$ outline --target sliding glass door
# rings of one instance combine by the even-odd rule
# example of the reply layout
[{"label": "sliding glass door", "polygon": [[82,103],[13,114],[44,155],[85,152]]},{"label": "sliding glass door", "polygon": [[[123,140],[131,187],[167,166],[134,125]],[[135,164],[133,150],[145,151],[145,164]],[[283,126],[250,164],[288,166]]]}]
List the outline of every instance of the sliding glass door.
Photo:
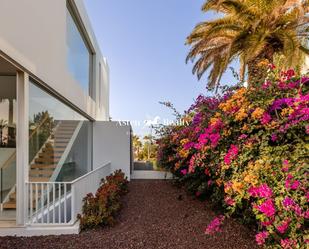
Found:
[{"label": "sliding glass door", "polygon": [[0,213],[0,220],[14,220],[16,216],[16,76],[0,76],[0,146],[0,200],[1,204]]}]

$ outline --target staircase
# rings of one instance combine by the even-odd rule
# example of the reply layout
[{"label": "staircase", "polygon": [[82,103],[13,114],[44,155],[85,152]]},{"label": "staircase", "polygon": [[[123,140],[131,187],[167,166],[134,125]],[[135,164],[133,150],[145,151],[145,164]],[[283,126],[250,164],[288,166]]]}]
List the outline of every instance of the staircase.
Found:
[{"label": "staircase", "polygon": [[[29,176],[29,182],[48,182],[56,169],[59,161],[64,153],[78,125],[79,121],[61,121],[55,128],[53,133],[50,137],[45,143],[37,154],[33,160],[30,165]],[[3,209],[16,209],[16,189],[9,194],[7,201],[3,203]]]}]

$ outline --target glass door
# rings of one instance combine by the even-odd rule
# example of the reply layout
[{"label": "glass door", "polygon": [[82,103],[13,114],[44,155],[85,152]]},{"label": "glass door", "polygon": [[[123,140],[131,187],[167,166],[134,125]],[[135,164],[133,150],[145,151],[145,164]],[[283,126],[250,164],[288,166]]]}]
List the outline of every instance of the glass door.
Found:
[{"label": "glass door", "polygon": [[16,103],[16,76],[0,76],[0,206],[0,221],[15,220],[16,216]]}]

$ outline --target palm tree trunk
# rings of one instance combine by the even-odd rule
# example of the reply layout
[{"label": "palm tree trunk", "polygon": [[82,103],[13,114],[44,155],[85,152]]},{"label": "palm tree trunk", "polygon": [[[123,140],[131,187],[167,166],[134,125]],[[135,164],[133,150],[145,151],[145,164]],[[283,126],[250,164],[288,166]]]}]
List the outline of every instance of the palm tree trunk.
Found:
[{"label": "palm tree trunk", "polygon": [[274,53],[272,48],[268,47],[258,56],[252,60],[248,62],[248,85],[251,86],[259,85],[263,83],[264,83],[265,79],[267,75],[268,65],[269,63],[273,63],[273,57]]}]

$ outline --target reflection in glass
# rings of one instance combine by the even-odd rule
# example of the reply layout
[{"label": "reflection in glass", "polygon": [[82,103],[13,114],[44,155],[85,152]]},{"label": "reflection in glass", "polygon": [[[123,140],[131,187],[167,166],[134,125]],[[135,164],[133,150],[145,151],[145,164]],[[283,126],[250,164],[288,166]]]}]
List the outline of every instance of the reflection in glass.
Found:
[{"label": "reflection in glass", "polygon": [[90,171],[92,162],[91,158],[92,150],[92,123],[87,119],[75,111],[33,84],[30,84],[29,93],[29,135],[30,133],[29,146],[30,174],[30,181],[35,182],[60,181],[70,181]]},{"label": "reflection in glass", "polygon": [[2,209],[0,213],[0,220],[15,219],[16,199],[16,194],[15,190],[16,182],[16,116],[16,76],[0,76],[0,146],[0,201]]},{"label": "reflection in glass", "polygon": [[69,10],[67,8],[67,61],[68,67],[73,76],[79,83],[86,93],[89,94],[90,69],[91,61],[91,55],[79,30]]}]

